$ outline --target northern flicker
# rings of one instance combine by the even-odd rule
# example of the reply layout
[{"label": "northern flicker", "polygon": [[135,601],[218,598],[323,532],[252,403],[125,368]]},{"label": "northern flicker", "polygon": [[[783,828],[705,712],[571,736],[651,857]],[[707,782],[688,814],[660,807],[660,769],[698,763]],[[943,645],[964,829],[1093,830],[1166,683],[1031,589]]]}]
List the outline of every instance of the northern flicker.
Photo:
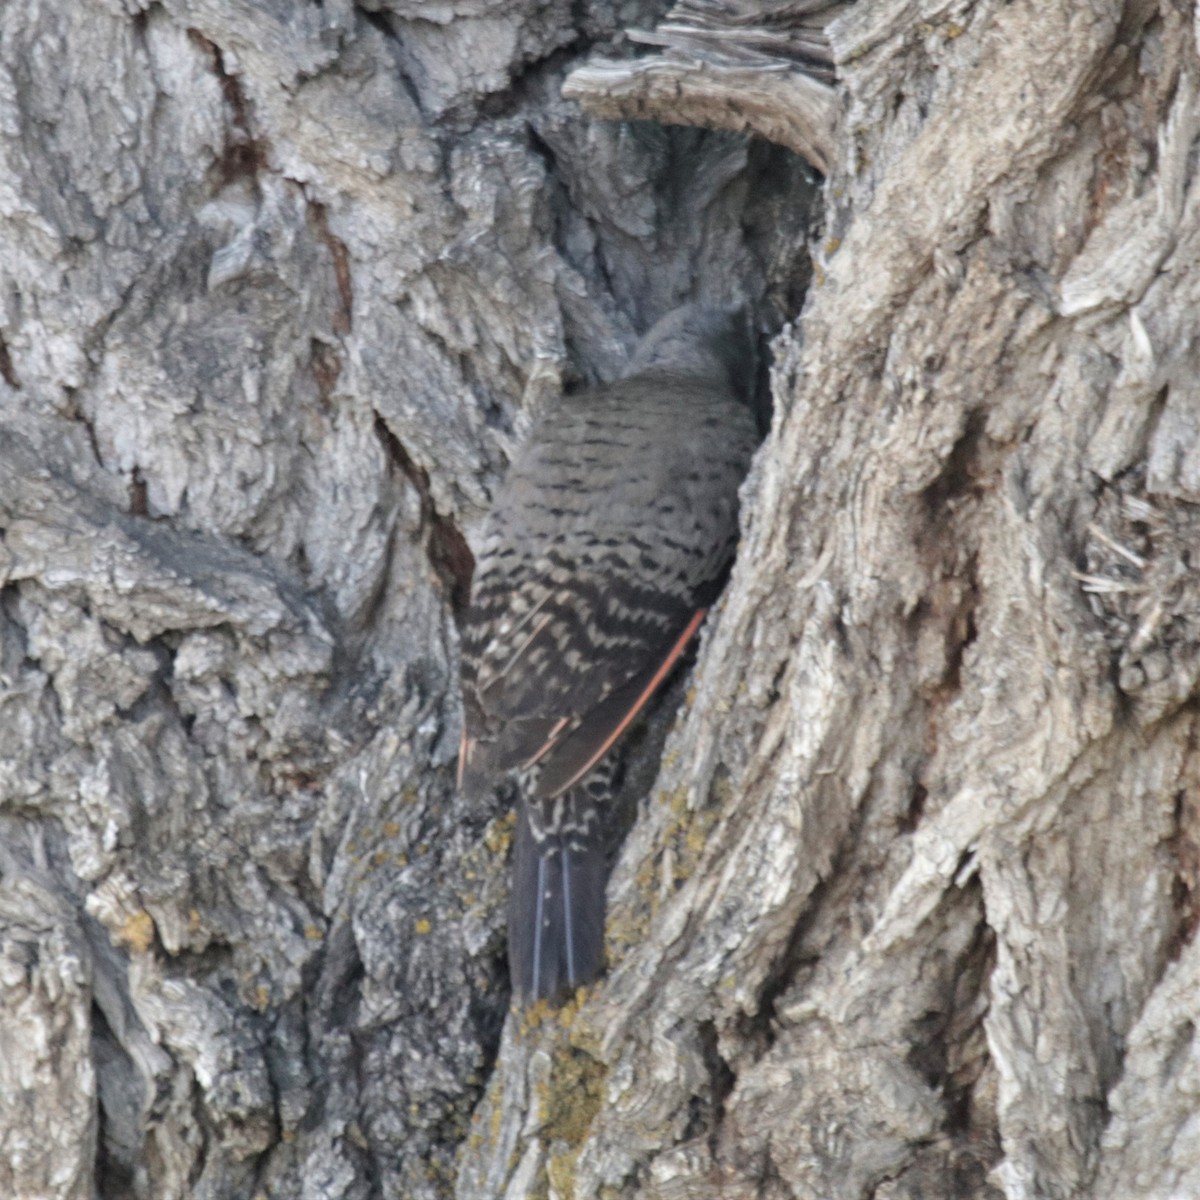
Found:
[{"label": "northern flicker", "polygon": [[748,400],[754,370],[744,325],[731,312],[694,305],[673,311],[644,336],[622,380],[563,398],[540,417],[514,458],[482,528],[472,599],[463,634],[464,734],[459,766],[460,785],[474,792],[515,774],[520,795],[509,925],[509,958],[514,989],[523,1000],[550,999],[593,978],[602,968],[606,845],[600,811],[608,798],[613,748],[676,664],[720,591],[736,545],[738,488],[759,438]]}]

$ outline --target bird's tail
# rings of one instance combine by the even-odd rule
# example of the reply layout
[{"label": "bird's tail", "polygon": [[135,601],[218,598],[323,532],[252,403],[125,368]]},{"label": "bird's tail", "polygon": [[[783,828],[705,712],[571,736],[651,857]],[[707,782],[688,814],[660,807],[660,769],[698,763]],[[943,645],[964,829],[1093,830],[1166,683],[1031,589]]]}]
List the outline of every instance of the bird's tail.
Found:
[{"label": "bird's tail", "polygon": [[509,959],[514,990],[525,1004],[541,999],[553,1001],[595,978],[602,968],[606,871],[605,850],[593,801],[580,786],[552,801],[522,802],[514,851],[514,866],[509,927]]}]

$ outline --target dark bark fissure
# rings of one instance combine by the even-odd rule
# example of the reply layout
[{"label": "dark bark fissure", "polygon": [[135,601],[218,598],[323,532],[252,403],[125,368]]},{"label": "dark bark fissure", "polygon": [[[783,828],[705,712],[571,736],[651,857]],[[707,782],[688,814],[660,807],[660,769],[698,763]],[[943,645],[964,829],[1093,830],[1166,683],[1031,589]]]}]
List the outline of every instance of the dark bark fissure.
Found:
[{"label": "dark bark fissure", "polygon": [[715,1158],[720,1148],[721,1127],[724,1119],[726,1101],[736,1084],[736,1076],[731,1066],[720,1054],[718,1032],[712,1022],[702,1022],[698,1029],[710,1083],[709,1094],[703,1097],[693,1097],[688,1125],[681,1139],[685,1142],[702,1135],[707,1138],[709,1151]]},{"label": "dark bark fissure", "polygon": [[1196,730],[1200,720],[1200,702],[1194,697],[1189,706],[1191,728],[1183,769],[1188,785],[1176,793],[1173,806],[1173,830],[1168,845],[1175,864],[1175,873],[1172,885],[1172,901],[1177,914],[1177,928],[1168,945],[1166,957],[1169,962],[1176,962],[1185,949],[1194,942],[1200,923],[1200,791],[1196,786],[1197,764],[1200,759]]},{"label": "dark bark fissure", "polygon": [[446,590],[452,612],[460,617],[467,606],[474,560],[466,541],[454,522],[439,513],[432,499],[428,473],[414,462],[382,417],[376,414],[374,430],[387,451],[389,459],[416,490],[421,501],[421,526],[427,531],[426,546],[430,565]]},{"label": "dark bark fissure", "polygon": [[0,335],[0,376],[12,389],[20,389],[20,384],[16,376],[6,342]]},{"label": "dark bark fissure", "polygon": [[229,118],[225,143],[212,174],[212,189],[214,193],[239,180],[246,180],[256,186],[259,173],[267,166],[267,145],[253,133],[251,106],[236,75],[227,72],[222,49],[197,28],[189,28],[187,32],[190,40],[209,56],[213,72],[219,79]]}]

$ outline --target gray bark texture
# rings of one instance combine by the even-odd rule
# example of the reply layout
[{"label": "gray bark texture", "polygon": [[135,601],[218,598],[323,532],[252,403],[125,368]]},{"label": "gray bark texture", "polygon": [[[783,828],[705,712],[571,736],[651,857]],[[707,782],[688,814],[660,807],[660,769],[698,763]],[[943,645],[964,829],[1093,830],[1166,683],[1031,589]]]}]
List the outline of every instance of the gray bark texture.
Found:
[{"label": "gray bark texture", "polygon": [[[773,1200],[1182,1200],[1200,1195],[1200,279],[1200,18],[1185,0],[886,0],[572,4],[567,0],[13,0],[0,6],[0,1191],[23,1200],[298,1198]],[[740,558],[691,672],[637,740],[627,788],[636,817],[609,884],[608,976],[560,1010],[509,1011],[503,949],[510,811],[458,798],[452,777],[461,724],[456,623],[471,572],[470,539],[530,415],[569,387],[618,375],[637,333],[678,302],[748,299],[773,345],[771,428],[743,490]],[[823,188],[795,150],[828,170]]]}]

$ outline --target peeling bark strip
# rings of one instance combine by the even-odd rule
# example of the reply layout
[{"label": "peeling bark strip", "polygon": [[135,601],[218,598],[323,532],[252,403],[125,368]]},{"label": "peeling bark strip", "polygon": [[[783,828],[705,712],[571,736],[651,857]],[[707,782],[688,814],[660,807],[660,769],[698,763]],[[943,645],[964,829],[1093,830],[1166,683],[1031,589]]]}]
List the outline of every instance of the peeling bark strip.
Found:
[{"label": "peeling bark strip", "polygon": [[[62,1198],[368,1197],[913,1200],[923,1196],[1165,1200],[1200,1194],[1194,1087],[1200,990],[1197,920],[1200,468],[1200,197],[1196,6],[1177,3],[879,0],[834,10],[802,0],[680,2],[617,88],[679,82],[671,119],[748,129],[816,154],[830,85],[808,33],[825,37],[839,83],[815,283],[805,306],[808,170],[784,151],[724,132],[587,119],[560,95],[566,77],[622,53],[610,6],[536,0],[304,5],[166,0],[131,17],[117,4],[0,5],[0,265],[0,1195]],[[796,327],[775,343],[775,424],[747,485],[737,571],[698,660],[658,781],[611,877],[607,981],[560,1012],[509,1020],[502,942],[509,818],[455,796],[457,644],[436,529],[474,531],[530,412],[570,386],[614,377],[634,333],[685,298],[768,297]],[[650,737],[629,764],[643,793],[659,759]],[[403,447],[417,490],[398,474],[377,417]]]},{"label": "peeling bark strip", "polygon": [[701,65],[685,66],[664,63],[628,64],[622,61],[598,60],[575,71],[562,89],[565,98],[580,101],[595,117],[612,120],[657,120],[670,124],[700,125],[760,135],[805,157],[823,174],[830,170],[832,144],[831,129],[836,111],[833,89],[803,75],[781,74],[774,76],[757,69]]},{"label": "peeling bark strip", "polygon": [[331,327],[335,334],[344,335],[351,331],[353,316],[353,291],[349,256],[344,242],[330,231],[326,205],[314,203],[310,206],[311,216],[319,238],[328,248],[333,262],[337,286],[338,305],[332,316]]},{"label": "peeling bark strip", "polygon": [[823,27],[847,7],[827,0],[789,5],[777,14],[742,4],[698,4],[685,2],[673,7],[666,20],[653,32],[630,31],[632,41],[661,47],[664,53],[636,59],[597,58],[572,72],[562,87],[564,98],[580,101],[591,114],[604,119],[657,120],[670,124],[690,124],[756,134],[800,154],[826,175],[834,162],[837,107],[830,66],[832,58]]}]

